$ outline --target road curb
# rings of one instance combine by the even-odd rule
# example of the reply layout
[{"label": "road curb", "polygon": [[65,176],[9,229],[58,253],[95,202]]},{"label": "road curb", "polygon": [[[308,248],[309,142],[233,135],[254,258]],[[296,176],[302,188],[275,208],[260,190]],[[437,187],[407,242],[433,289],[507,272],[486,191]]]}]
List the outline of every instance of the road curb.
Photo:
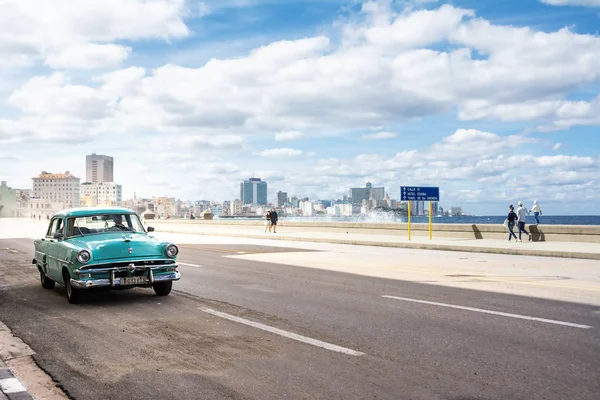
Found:
[{"label": "road curb", "polygon": [[0,391],[7,399],[12,400],[33,400],[33,398],[27,391],[20,380],[16,377],[4,362],[0,360]]},{"label": "road curb", "polygon": [[254,239],[282,240],[302,242],[323,243],[386,247],[428,250],[449,251],[478,253],[511,255],[530,256],[536,256],[577,259],[600,260],[600,253],[573,252],[541,250],[537,249],[481,247],[458,245],[432,244],[424,243],[388,242],[362,241],[361,240],[339,239],[310,238],[283,236],[272,236],[237,234],[233,233],[229,234],[200,232],[186,232],[175,230],[161,230],[161,232],[184,234],[190,234],[206,236],[233,237],[240,237]]}]

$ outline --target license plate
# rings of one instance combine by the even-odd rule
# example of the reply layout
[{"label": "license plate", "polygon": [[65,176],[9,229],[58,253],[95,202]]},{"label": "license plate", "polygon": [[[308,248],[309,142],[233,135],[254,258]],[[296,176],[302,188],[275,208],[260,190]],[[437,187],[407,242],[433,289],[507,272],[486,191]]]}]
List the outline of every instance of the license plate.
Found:
[{"label": "license plate", "polygon": [[121,278],[121,285],[136,285],[145,284],[149,283],[149,282],[148,278],[141,276],[137,277],[125,277]]}]

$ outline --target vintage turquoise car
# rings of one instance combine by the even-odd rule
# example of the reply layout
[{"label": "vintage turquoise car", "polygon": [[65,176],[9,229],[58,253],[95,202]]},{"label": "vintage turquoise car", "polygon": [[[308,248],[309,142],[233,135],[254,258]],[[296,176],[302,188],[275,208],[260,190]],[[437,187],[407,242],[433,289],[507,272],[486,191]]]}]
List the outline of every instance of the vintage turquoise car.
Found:
[{"label": "vintage turquoise car", "polygon": [[176,259],[179,249],[174,243],[162,242],[147,234],[155,230],[150,227],[146,230],[135,212],[125,208],[78,208],[65,210],[54,215],[50,221],[45,238],[34,240],[35,256],[33,262],[38,268],[43,289],[52,289],[58,282],[66,287],[67,300],[71,303],[79,303],[85,291],[96,288],[123,289],[138,287],[152,287],[157,296],[166,296],[171,292],[173,281],[181,279]]}]

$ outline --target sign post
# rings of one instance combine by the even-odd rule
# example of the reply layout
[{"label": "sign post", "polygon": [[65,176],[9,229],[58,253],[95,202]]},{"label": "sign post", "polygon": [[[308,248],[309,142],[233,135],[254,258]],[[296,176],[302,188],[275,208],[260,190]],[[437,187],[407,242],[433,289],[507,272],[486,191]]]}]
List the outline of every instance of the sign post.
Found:
[{"label": "sign post", "polygon": [[439,187],[416,187],[400,186],[401,201],[408,201],[408,239],[411,240],[411,201],[429,202],[429,236],[432,241],[432,201],[439,201]]},{"label": "sign post", "polygon": [[411,203],[412,202],[408,201],[408,239],[410,242],[411,238]]},{"label": "sign post", "polygon": [[432,203],[430,200],[429,205],[429,214],[428,212],[429,218],[429,237],[431,241],[432,239]]}]

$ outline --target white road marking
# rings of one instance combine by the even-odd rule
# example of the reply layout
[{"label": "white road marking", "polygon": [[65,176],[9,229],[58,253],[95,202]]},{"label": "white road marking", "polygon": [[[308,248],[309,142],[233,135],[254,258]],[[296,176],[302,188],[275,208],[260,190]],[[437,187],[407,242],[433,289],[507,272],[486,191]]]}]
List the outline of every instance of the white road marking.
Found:
[{"label": "white road marking", "polygon": [[203,268],[203,266],[201,265],[185,263],[181,262],[177,262],[178,265],[181,265],[190,267],[199,268]]},{"label": "white road marking", "polygon": [[355,356],[363,356],[365,353],[357,351],[322,341],[297,334],[263,324],[225,313],[206,308],[198,308],[202,311],[213,315],[222,318],[247,325],[259,329],[294,340],[332,351]]},{"label": "white road marking", "polygon": [[593,328],[590,326],[561,321],[542,318],[521,315],[476,308],[449,304],[429,301],[407,298],[387,295],[383,295],[382,297],[392,299],[404,301],[445,307],[471,311],[496,315],[520,319],[530,320],[552,324],[560,325],[584,329],[588,329]]},{"label": "white road marking", "polygon": [[17,378],[6,378],[8,379],[4,379],[0,380],[0,385],[1,391],[5,393],[6,394],[14,393],[25,392],[26,390],[21,383]]}]

